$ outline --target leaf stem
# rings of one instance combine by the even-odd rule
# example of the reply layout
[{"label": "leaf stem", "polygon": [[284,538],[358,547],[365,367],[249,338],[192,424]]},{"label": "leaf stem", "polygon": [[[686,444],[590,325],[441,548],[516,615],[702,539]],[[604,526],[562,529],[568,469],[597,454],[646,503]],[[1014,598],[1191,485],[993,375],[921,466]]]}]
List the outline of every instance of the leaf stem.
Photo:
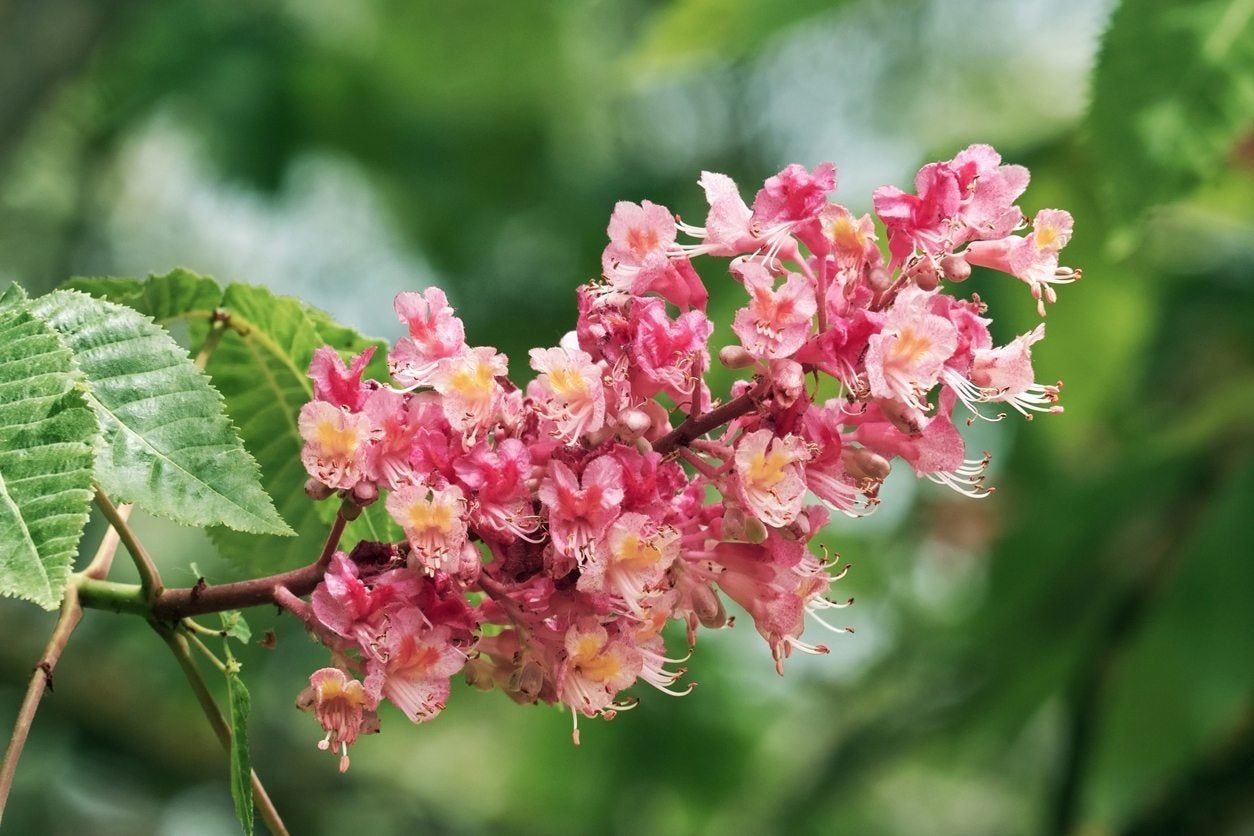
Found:
[{"label": "leaf stem", "polygon": [[[225,749],[229,752],[231,743],[231,732],[226,720],[195,663],[185,637],[168,626],[154,621],[152,625],[173,653],[181,668],[215,734]],[[266,825],[275,836],[288,836],[289,832],[254,769],[251,776],[255,805]]]},{"label": "leaf stem", "polygon": [[148,602],[153,604],[163,591],[163,585],[158,571],[153,561],[128,524],[127,517],[121,514],[99,485],[94,485],[95,493],[95,501],[106,517],[131,555],[141,578],[141,584]]},{"label": "leaf stem", "polygon": [[219,308],[211,314],[210,323],[210,330],[203,344],[194,361],[194,366],[203,371],[220,342],[227,327],[230,323],[230,314],[224,309]]}]

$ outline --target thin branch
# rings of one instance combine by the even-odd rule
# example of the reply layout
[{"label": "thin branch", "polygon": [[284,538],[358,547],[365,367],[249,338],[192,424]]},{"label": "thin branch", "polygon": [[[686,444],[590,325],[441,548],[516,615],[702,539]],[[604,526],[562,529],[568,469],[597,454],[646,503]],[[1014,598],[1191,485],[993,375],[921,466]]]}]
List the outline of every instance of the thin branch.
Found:
[{"label": "thin branch", "polygon": [[751,411],[756,405],[758,400],[765,392],[769,384],[765,378],[757,382],[751,389],[738,397],[693,419],[686,420],[676,428],[653,444],[654,451],[665,454],[687,445],[692,441],[725,424]]},{"label": "thin branch", "polygon": [[[205,715],[223,747],[229,752],[231,743],[231,730],[193,659],[185,637],[164,625],[154,622],[153,627],[162,638],[175,656]],[[288,836],[289,833],[257,774],[253,769],[251,777],[255,806],[271,832],[277,836]]]},{"label": "thin branch", "polygon": [[3,815],[12,786],[17,766],[45,689],[51,689],[53,672],[70,636],[81,620],[83,610],[79,603],[75,586],[67,586],[57,623],[32,677],[18,714],[10,742],[0,765],[0,819]]},{"label": "thin branch", "polygon": [[205,369],[209,360],[220,342],[229,323],[229,313],[224,309],[217,309],[212,315],[209,333],[194,361],[195,366],[201,370]]},{"label": "thin branch", "polygon": [[[76,583],[72,582],[66,588],[58,621],[32,676],[17,717],[11,739],[0,767],[0,818],[3,813],[14,779],[16,768],[45,690],[51,690],[54,670],[71,635],[81,621],[83,610]],[[120,541],[116,528],[110,526],[106,530],[94,556],[82,573],[84,578],[101,579],[107,576]],[[124,521],[129,517],[131,506],[125,505],[116,509],[117,516]]]},{"label": "thin branch", "polygon": [[163,586],[159,573],[153,561],[128,524],[127,517],[123,516],[100,487],[95,485],[95,500],[131,555],[141,578],[141,585],[149,602],[154,602],[162,592]]}]

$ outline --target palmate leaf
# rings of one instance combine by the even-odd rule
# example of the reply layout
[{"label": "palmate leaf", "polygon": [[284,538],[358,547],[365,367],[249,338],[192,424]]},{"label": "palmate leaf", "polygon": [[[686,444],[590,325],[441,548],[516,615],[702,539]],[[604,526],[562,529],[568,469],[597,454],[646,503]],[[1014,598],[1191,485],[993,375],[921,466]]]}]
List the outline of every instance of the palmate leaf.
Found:
[{"label": "palmate leaf", "polygon": [[252,533],[291,534],[259,482],[258,466],[244,448],[226,415],[223,400],[170,335],[150,319],[130,308],[63,289],[33,302],[32,312],[53,327],[68,345],[89,386],[88,400],[105,434],[96,459],[96,479],[108,494],[158,515],[192,526],[223,525]]},{"label": "palmate leaf", "polygon": [[30,314],[22,292],[10,290],[0,297],[0,594],[27,599],[51,610],[59,605],[88,515],[91,495],[93,451],[100,434],[96,418],[85,400],[71,354],[51,328]]},{"label": "palmate leaf", "polygon": [[1119,214],[1134,217],[1151,205],[1177,199],[1219,171],[1229,157],[1241,133],[1254,127],[1254,6],[1244,0],[1212,0],[1185,4],[1170,0],[1127,0],[1119,5],[1103,44],[1095,74],[1088,123],[1096,156]]},{"label": "palmate leaf", "polygon": [[[307,476],[298,458],[302,444],[297,428],[299,409],[313,396],[312,384],[306,373],[315,350],[326,343],[347,355],[375,345],[377,352],[366,373],[377,378],[386,375],[386,346],[333,321],[329,315],[292,297],[276,295],[264,288],[232,283],[224,292],[214,281],[183,270],[145,279],[76,279],[69,286],[133,306],[166,324],[183,319],[190,321],[193,347],[206,337],[209,319],[217,308],[226,311],[231,323],[205,368],[223,397],[244,443],[262,466],[262,483],[297,536],[293,538],[242,536],[218,527],[209,532],[221,554],[234,565],[248,571],[289,568],[310,562],[318,553],[336,509],[336,502],[312,503],[302,490]],[[360,539],[399,540],[402,535],[379,502],[348,527],[343,540],[348,545]]]}]

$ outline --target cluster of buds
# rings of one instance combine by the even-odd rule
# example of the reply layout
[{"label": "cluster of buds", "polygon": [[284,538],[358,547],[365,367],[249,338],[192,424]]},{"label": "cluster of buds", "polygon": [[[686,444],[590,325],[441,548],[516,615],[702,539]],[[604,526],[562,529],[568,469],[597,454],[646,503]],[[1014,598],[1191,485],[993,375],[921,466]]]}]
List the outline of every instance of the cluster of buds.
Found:
[{"label": "cluster of buds", "polygon": [[[954,412],[997,421],[1003,404],[1025,415],[1057,411],[1058,387],[1035,383],[1030,354],[1044,327],[995,347],[979,297],[959,299],[944,289],[969,278],[972,264],[1003,270],[1028,284],[1041,307],[1079,273],[1058,266],[1058,253],[1071,234],[1071,217],[1062,210],[1042,210],[1030,224],[1016,204],[1029,175],[986,146],[972,146],[953,159],[922,168],[915,196],[887,186],[874,193],[875,211],[887,232],[888,253],[880,251],[875,221],[828,200],[837,183],[834,166],[789,166],[766,181],[749,206],[728,176],[705,172],[700,180],[710,206],[704,227],[691,226],[653,202],[616,204],[599,279],[578,289],[579,321],[557,346],[529,352],[535,378],[522,390],[507,377],[507,358],[492,347],[468,347],[463,326],[440,289],[401,293],[394,307],[409,331],[389,352],[390,382],[362,380],[369,352],[346,362],[330,348],[319,350],[310,370],[316,398],[301,410],[302,457],[315,492],[381,500],[406,537],[396,544],[361,543],[351,555],[337,554],[303,616],[333,654],[333,665],[316,672],[300,702],[327,728],[323,745],[343,756],[358,734],[377,729],[376,708],[385,697],[417,723],[443,708],[453,674],[522,702],[559,704],[572,713],[577,743],[579,716],[610,716],[636,703],[622,693],[639,680],[674,696],[692,690],[662,636],[668,620],[685,624],[689,653],[698,629],[730,626],[725,598],[749,615],[781,671],[792,652],[825,653],[825,645],[801,639],[809,621],[840,634],[828,611],[848,605],[828,598],[836,574],[807,545],[834,512],[856,517],[871,512],[893,462],[969,496],[983,496],[987,456],[968,458]],[[715,400],[706,379],[712,362],[706,288],[691,261],[722,258],[748,298],[731,325],[740,342],[717,351],[718,361],[741,374],[726,396]]]}]

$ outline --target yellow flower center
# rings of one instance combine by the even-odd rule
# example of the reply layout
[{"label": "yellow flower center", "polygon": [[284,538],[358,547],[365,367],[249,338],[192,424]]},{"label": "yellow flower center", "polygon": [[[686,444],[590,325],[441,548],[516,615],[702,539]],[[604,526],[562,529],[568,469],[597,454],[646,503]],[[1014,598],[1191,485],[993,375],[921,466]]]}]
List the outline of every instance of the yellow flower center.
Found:
[{"label": "yellow flower center", "polygon": [[899,333],[890,350],[889,364],[907,366],[912,365],[931,349],[933,344],[929,338],[910,328],[904,328]]},{"label": "yellow flower center", "polygon": [[604,652],[605,646],[599,636],[591,634],[579,637],[574,652],[571,657],[571,661],[584,677],[599,682],[605,682],[616,676],[621,668],[620,662],[614,654]]},{"label": "yellow flower center", "polygon": [[360,437],[356,428],[352,426],[341,426],[333,419],[328,418],[319,422],[316,431],[316,440],[324,458],[349,458],[355,452],[360,441]]},{"label": "yellow flower center", "polygon": [[490,364],[475,361],[470,361],[459,366],[452,374],[450,378],[451,387],[466,399],[480,399],[487,398],[490,394],[494,377]]},{"label": "yellow flower center", "polygon": [[829,227],[829,235],[838,250],[846,252],[854,252],[861,251],[864,246],[864,237],[862,231],[851,216],[843,215],[836,218]]},{"label": "yellow flower center", "polygon": [[747,469],[746,480],[753,487],[760,490],[769,490],[783,480],[785,468],[792,463],[791,456],[777,448],[767,452],[755,454],[751,460]]},{"label": "yellow flower center", "polygon": [[636,534],[632,533],[626,535],[619,540],[614,551],[615,560],[618,565],[628,570],[648,568],[658,563],[662,556],[661,550],[651,542],[644,540]]},{"label": "yellow flower center", "polygon": [[451,529],[454,519],[454,513],[449,503],[426,500],[420,500],[413,503],[409,510],[408,516],[410,528],[416,531],[434,531],[440,533],[445,533]]},{"label": "yellow flower center", "polygon": [[578,369],[570,366],[555,369],[549,372],[549,384],[555,394],[565,400],[573,400],[583,396],[586,392],[588,387],[587,381]]},{"label": "yellow flower center", "polygon": [[1060,230],[1055,226],[1047,224],[1039,227],[1034,230],[1034,241],[1038,250],[1043,250],[1055,244],[1059,236]]}]

